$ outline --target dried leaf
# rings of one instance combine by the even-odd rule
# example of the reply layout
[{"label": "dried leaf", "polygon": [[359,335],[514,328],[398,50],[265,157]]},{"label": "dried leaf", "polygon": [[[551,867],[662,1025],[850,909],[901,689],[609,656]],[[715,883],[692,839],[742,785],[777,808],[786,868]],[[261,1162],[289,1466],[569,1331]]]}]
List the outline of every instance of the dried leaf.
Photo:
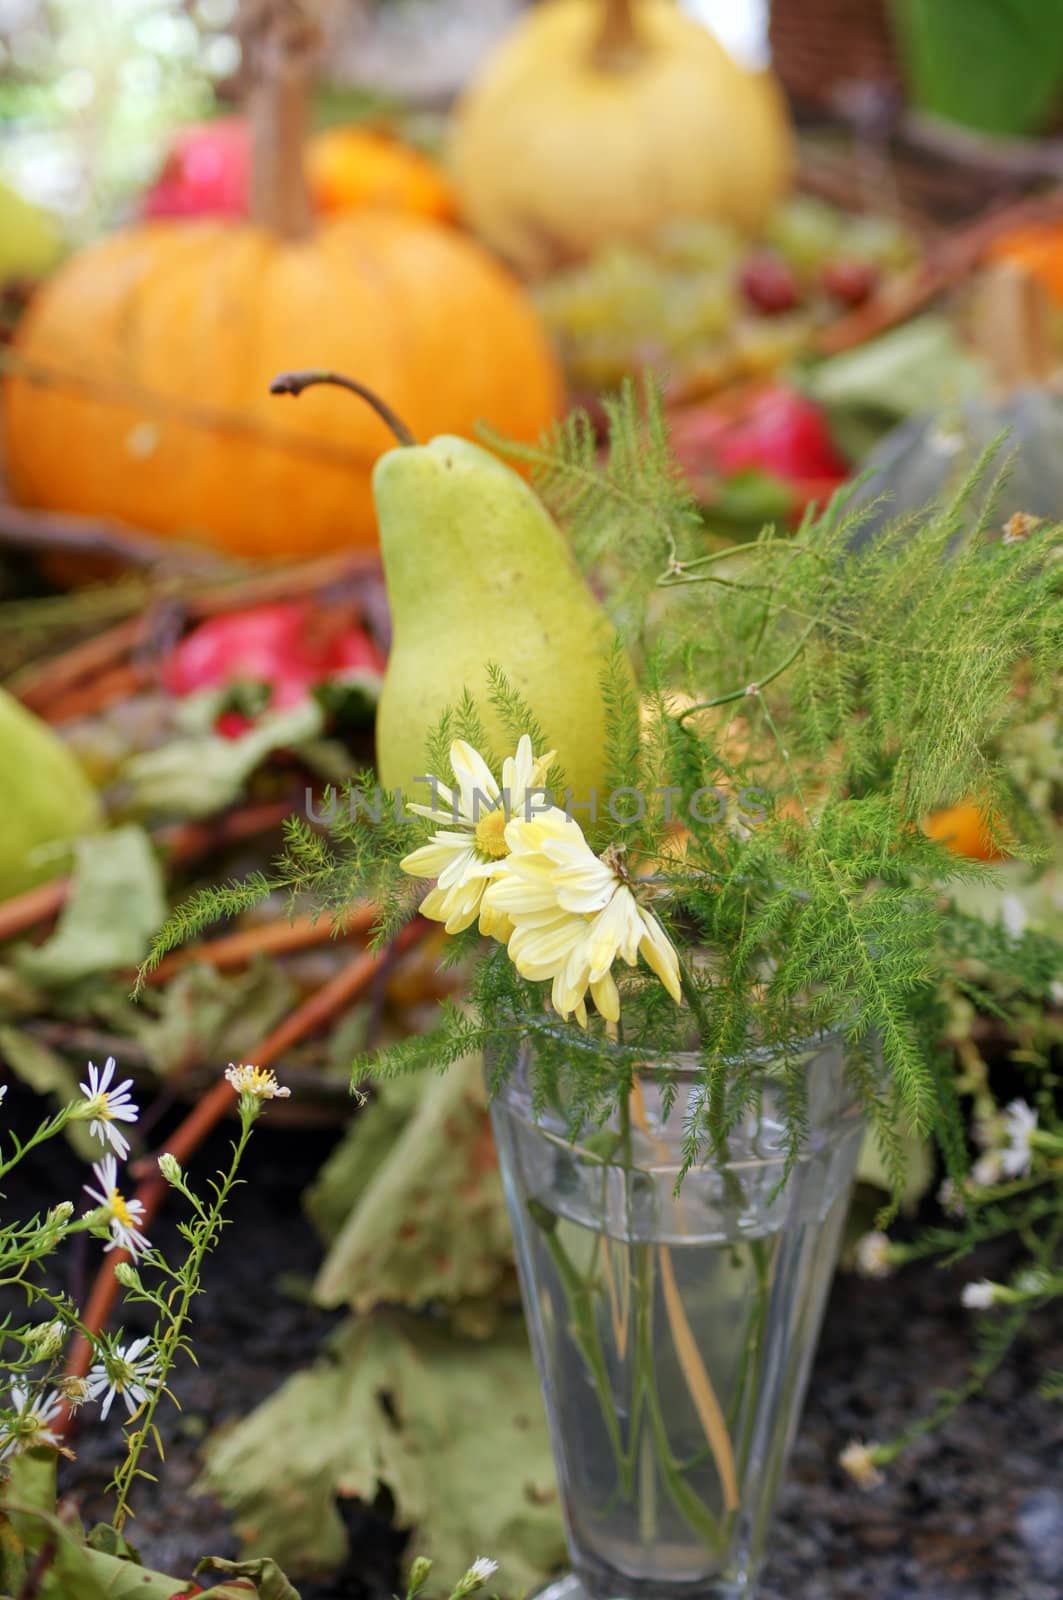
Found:
[{"label": "dried leaf", "polygon": [[252,962],[242,974],[223,974],[207,966],[191,966],[178,973],[157,995],[157,1013],[151,1017],[143,1003],[135,1008],[124,1004],[125,1022],[149,1056],[157,1072],[163,1077],[206,1059],[221,1062],[240,1058],[253,1040],[265,1038],[292,1007],[295,993],[291,980],[277,964],[263,957]]},{"label": "dried leaf", "polygon": [[264,714],[251,730],[232,740],[214,734],[172,740],[156,749],[135,755],[125,763],[121,775],[131,787],[130,805],[138,815],[192,817],[209,816],[238,800],[249,777],[273,750],[298,747],[305,740],[317,740],[323,728],[323,712],[315,700],[308,699],[288,709]]},{"label": "dried leaf", "polygon": [[226,1583],[211,1589],[210,1594],[218,1600],[224,1600],[231,1595],[252,1593],[264,1600],[300,1600],[300,1596],[271,1558],[237,1562],[209,1556],[196,1567],[196,1574],[209,1569],[219,1571],[241,1581],[232,1584]]},{"label": "dried leaf", "polygon": [[61,987],[93,974],[136,966],[145,956],[151,938],[168,915],[162,873],[148,834],[132,824],[78,842],[72,889],[61,913],[55,932],[41,946],[19,948],[15,958],[18,970],[38,985]]},{"label": "dried leaf", "polygon": [[304,1207],[324,1243],[331,1244],[340,1232],[378,1171],[390,1157],[395,1143],[410,1120],[425,1089],[424,1080],[415,1074],[381,1082],[375,1089],[372,1100],[356,1115],[303,1196]]},{"label": "dried leaf", "polygon": [[512,1241],[488,1114],[480,1060],[470,1057],[429,1082],[411,1119],[354,1204],[318,1274],[314,1294],[326,1307],[347,1304],[360,1313],[392,1302],[419,1308],[437,1300],[450,1304],[494,1293],[514,1275]]},{"label": "dried leaf", "polygon": [[302,1572],[340,1565],[347,1552],[345,1531],[334,1501],[338,1496],[373,1503],[381,1487],[391,1491],[398,1525],[415,1529],[408,1554],[430,1553],[442,1570],[463,1570],[473,1550],[487,1549],[501,1562],[509,1593],[523,1593],[556,1569],[566,1557],[551,1454],[538,1382],[520,1316],[507,1317],[488,1343],[472,1343],[452,1336],[440,1325],[395,1312],[348,1324],[336,1336],[330,1357],[290,1380],[252,1414],[208,1446],[206,1486],[233,1510],[238,1531],[251,1550],[266,1548],[290,1571]]}]

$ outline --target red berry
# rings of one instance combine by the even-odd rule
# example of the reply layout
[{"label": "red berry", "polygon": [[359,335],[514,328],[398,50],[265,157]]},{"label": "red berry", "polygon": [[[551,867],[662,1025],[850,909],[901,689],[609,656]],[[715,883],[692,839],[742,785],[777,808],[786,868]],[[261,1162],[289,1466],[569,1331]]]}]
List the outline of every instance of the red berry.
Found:
[{"label": "red berry", "polygon": [[799,302],[800,297],[798,284],[792,269],[778,256],[765,252],[749,258],[742,271],[740,281],[743,293],[755,309],[764,314],[778,314],[793,309]]},{"label": "red berry", "polygon": [[878,286],[879,276],[876,267],[871,263],[857,259],[842,259],[827,265],[823,273],[823,286],[829,294],[847,306],[854,307],[861,305],[872,296]]}]

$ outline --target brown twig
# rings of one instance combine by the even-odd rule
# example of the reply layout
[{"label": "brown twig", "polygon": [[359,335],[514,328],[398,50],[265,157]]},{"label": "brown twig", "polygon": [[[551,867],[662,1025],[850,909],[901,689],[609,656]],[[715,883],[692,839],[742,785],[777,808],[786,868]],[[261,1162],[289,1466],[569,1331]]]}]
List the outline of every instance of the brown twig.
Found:
[{"label": "brown twig", "polygon": [[[276,828],[292,813],[291,799],[261,805],[241,807],[208,821],[176,825],[159,831],[154,837],[166,854],[170,865],[182,865],[218,849]],[[56,916],[70,893],[71,878],[65,876],[25,891],[0,903],[0,944]]]},{"label": "brown twig", "polygon": [[265,922],[210,941],[203,941],[174,952],[159,962],[158,966],[144,976],[145,986],[155,987],[166,982],[176,972],[189,965],[199,963],[224,971],[245,965],[257,954],[278,955],[313,947],[338,937],[350,937],[364,934],[371,925],[376,910],[370,906],[356,906],[342,919],[304,915],[291,920]]},{"label": "brown twig", "polygon": [[[402,929],[388,949],[380,952],[361,952],[348,965],[301,1004],[246,1057],[260,1066],[270,1066],[295,1044],[324,1026],[370,984],[377,970],[389,955],[408,949],[428,932],[430,925],[418,918]],[[169,1138],[164,1148],[184,1165],[234,1104],[235,1094],[226,1079],[213,1085]],[[93,1338],[103,1331],[120,1289],[114,1267],[130,1258],[123,1251],[109,1253],[97,1276],[82,1318],[85,1327]],[[170,1188],[158,1170],[157,1157],[148,1157],[137,1163],[133,1172],[147,1174],[138,1185],[135,1196],[142,1206],[144,1227],[151,1223]],[[88,1372],[94,1354],[91,1339],[80,1334],[72,1345],[67,1368],[68,1375],[82,1377]],[[71,1419],[68,1413],[53,1425],[61,1435],[68,1429]]]},{"label": "brown twig", "polygon": [[118,702],[129,699],[150,682],[151,674],[145,662],[129,661],[114,666],[85,682],[70,689],[48,702],[39,712],[43,720],[57,726],[67,722],[96,715]]},{"label": "brown twig", "polygon": [[148,631],[149,617],[142,613],[68,649],[61,654],[28,669],[8,682],[6,687],[29,709],[39,713],[54,699],[93,675],[111,669],[142,641]]},{"label": "brown twig", "polygon": [[159,537],[125,524],[75,515],[20,507],[0,500],[0,542],[30,551],[63,552],[112,557],[129,565],[163,570],[176,568],[201,573],[222,564],[222,558],[205,548]]},{"label": "brown twig", "polygon": [[900,280],[887,291],[824,329],[817,337],[816,348],[821,355],[834,355],[863,343],[914,315],[940,294],[959,283],[979,265],[996,242],[1011,231],[1038,222],[1057,221],[1063,212],[1063,189],[1051,195],[1024,200],[982,217],[967,227],[954,231],[935,249],[926,263]]}]

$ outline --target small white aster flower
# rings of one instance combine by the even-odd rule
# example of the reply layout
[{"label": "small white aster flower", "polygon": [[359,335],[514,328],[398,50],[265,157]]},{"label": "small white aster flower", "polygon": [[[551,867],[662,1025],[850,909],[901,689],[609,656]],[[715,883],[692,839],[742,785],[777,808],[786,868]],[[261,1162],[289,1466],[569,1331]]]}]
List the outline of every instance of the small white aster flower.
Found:
[{"label": "small white aster flower", "polygon": [[434,779],[434,806],[410,803],[407,810],[443,825],[426,844],[403,858],[401,868],[411,876],[436,880],[436,885],[420,904],[421,915],[443,923],[448,934],[459,933],[479,918],[480,932],[505,942],[511,929],[506,918],[484,904],[484,892],[511,850],[506,829],[511,820],[526,821],[532,816],[535,796],[543,796],[543,783],[555,752],[535,758],[530,738],[526,734],[519,740],[515,754],[503,762],[501,787],[480,754],[464,740],[455,740],[450,747],[450,761],[457,788],[452,790]]},{"label": "small white aster flower", "polygon": [[475,1559],[455,1587],[455,1595],[466,1596],[480,1589],[498,1571],[498,1562],[490,1558],[481,1556]]},{"label": "small white aster flower", "polygon": [[588,989],[600,1014],[611,1022],[619,1018],[619,993],[611,970],[618,957],[634,967],[640,953],[677,1004],[681,998],[678,954],[657,918],[640,904],[609,852],[599,858],[587,844],[579,824],[557,807],[526,821],[514,819],[505,830],[511,852],[483,895],[484,905],[504,915],[512,925],[507,951],[520,974],[533,981],[552,980],[551,1003],[558,1014],[586,1025],[586,996]]},{"label": "small white aster flower", "polygon": [[132,1078],[113,1086],[116,1067],[115,1057],[108,1057],[101,1072],[91,1061],[87,1066],[88,1080],[79,1085],[80,1092],[86,1097],[87,1105],[81,1108],[81,1117],[91,1117],[90,1133],[105,1145],[109,1145],[122,1160],[130,1153],[128,1141],[114,1124],[118,1122],[134,1124],[139,1116],[139,1109],[129,1096]]},{"label": "small white aster flower", "polygon": [[67,1406],[71,1411],[75,1411],[92,1398],[91,1384],[87,1378],[70,1375],[65,1375],[58,1380],[58,1391]]},{"label": "small white aster flower", "polygon": [[949,1216],[955,1218],[963,1218],[966,1214],[966,1204],[961,1190],[953,1178],[945,1178],[937,1190],[937,1200],[943,1211]]},{"label": "small white aster flower", "polygon": [[143,1203],[135,1199],[126,1199],[118,1188],[117,1164],[114,1156],[109,1154],[93,1165],[92,1171],[100,1188],[94,1190],[87,1183],[84,1187],[87,1193],[106,1213],[111,1232],[111,1239],[105,1248],[107,1252],[121,1248],[134,1257],[151,1249],[150,1243],[141,1230],[144,1214]]},{"label": "small white aster flower", "polygon": [[8,1091],[8,1084],[4,1084],[0,1086],[0,1102],[4,1099]]},{"label": "small white aster flower", "polygon": [[866,1490],[874,1489],[884,1483],[885,1479],[874,1458],[875,1447],[853,1439],[847,1444],[838,1457],[839,1463],[851,1480],[860,1488]]},{"label": "small white aster flower", "polygon": [[861,1237],[856,1248],[856,1265],[860,1275],[869,1278],[885,1278],[893,1272],[893,1265],[890,1259],[890,1242],[888,1236],[883,1232],[876,1230],[867,1233]]},{"label": "small white aster flower", "polygon": [[999,1286],[988,1280],[984,1279],[964,1285],[961,1297],[961,1302],[966,1309],[983,1310],[988,1309],[996,1302]]},{"label": "small white aster flower", "polygon": [[1031,1137],[1037,1127],[1037,1113],[1023,1099],[1016,1099],[1007,1106],[1003,1115],[1003,1125],[1007,1140],[1007,1145],[1001,1156],[1003,1172],[1009,1177],[1016,1178],[1028,1172],[1032,1160]]},{"label": "small white aster flower", "polygon": [[244,1063],[238,1065],[230,1063],[225,1073],[226,1079],[239,1095],[257,1101],[290,1097],[290,1089],[281,1086],[271,1070]]},{"label": "small white aster flower", "polygon": [[4,1461],[17,1454],[40,1445],[49,1445],[62,1449],[62,1441],[50,1426],[63,1410],[63,1402],[57,1391],[39,1394],[31,1399],[28,1387],[16,1381],[10,1389],[10,1408],[16,1415],[0,1427],[0,1461]]},{"label": "small white aster flower", "polygon": [[143,1336],[127,1346],[115,1344],[101,1360],[92,1366],[88,1375],[89,1399],[96,1400],[103,1396],[100,1414],[102,1420],[106,1419],[117,1395],[121,1398],[128,1415],[132,1418],[139,1406],[148,1402],[152,1390],[157,1389],[161,1381],[157,1371],[158,1359],[155,1352],[145,1356],[152,1342],[149,1336]]},{"label": "small white aster flower", "polygon": [[971,1169],[971,1179],[978,1188],[991,1188],[1000,1183],[1005,1175],[1004,1162],[1001,1152],[992,1149],[980,1156]]}]

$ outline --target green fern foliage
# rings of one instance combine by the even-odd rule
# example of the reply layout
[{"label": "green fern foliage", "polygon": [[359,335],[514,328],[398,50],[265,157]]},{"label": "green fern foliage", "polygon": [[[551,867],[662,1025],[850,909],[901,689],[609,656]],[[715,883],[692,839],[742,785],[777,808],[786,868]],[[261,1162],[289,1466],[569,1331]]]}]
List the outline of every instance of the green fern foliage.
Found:
[{"label": "green fern foliage", "polygon": [[[527,465],[613,615],[640,673],[636,691],[621,651],[603,674],[610,804],[582,826],[593,847],[622,862],[630,886],[662,922],[684,959],[684,1004],[678,1007],[646,968],[619,969],[623,1027],[619,1036],[592,1014],[586,1031],[551,1014],[541,986],[520,979],[502,946],[488,942],[474,968],[466,1007],[445,1006],[431,1035],[405,1041],[357,1071],[409,1071],[483,1049],[501,1073],[523,1039],[534,1038],[533,1092],[540,1104],[566,1104],[575,1122],[603,1121],[623,1100],[631,1072],[653,1055],[667,1080],[669,1058],[696,1049],[704,1086],[687,1132],[688,1165],[721,1148],[756,1093],[750,1046],[771,1046],[781,1061],[797,1153],[804,1113],[797,1044],[824,1029],[847,1038],[852,1075],[899,1188],[902,1127],[936,1133],[951,1171],[963,1166],[961,1118],[936,1041],[941,983],[983,935],[948,912],[948,881],[987,870],[961,860],[925,835],[919,823],[932,809],[976,796],[991,834],[1037,857],[1037,826],[1002,761],[1002,736],[1058,682],[1063,655],[1063,548],[1058,527],[1033,526],[1021,540],[1003,537],[981,505],[997,457],[987,458],[955,498],[864,542],[844,491],[791,536],[768,530],[747,546],[715,548],[670,453],[660,395],[628,386],[610,403],[607,445],[578,411],[536,447],[505,447]],[[431,832],[393,814],[368,775],[325,808],[326,821],[293,820],[272,874],[206,891],[180,910],[158,937],[151,962],[207,925],[276,892],[338,919],[355,900],[375,902],[379,943],[415,913],[420,888],[401,871],[400,858]],[[449,782],[448,745],[458,736],[483,749],[480,711],[468,695],[443,718],[426,754],[427,770]],[[492,668],[489,697],[513,744],[525,732],[541,754],[546,740],[513,685]],[[472,931],[456,947],[463,956],[476,946]]]}]

